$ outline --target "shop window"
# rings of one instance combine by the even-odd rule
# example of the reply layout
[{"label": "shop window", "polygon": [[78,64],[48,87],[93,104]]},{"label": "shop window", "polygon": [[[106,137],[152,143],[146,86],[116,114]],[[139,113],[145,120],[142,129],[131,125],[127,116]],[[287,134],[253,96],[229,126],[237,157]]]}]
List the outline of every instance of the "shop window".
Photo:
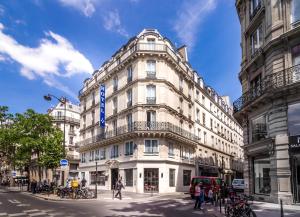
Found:
[{"label": "shop window", "polygon": [[266,138],[267,134],[266,120],[266,116],[264,115],[261,116],[252,120],[252,142],[260,141],[261,140],[265,138]]},{"label": "shop window", "polygon": [[[97,174],[97,185],[104,186],[105,186],[105,178],[104,171],[98,171]],[[94,171],[90,172],[90,183],[91,185],[95,185],[96,181],[96,173],[97,172]]]},{"label": "shop window", "polygon": [[133,169],[126,169],[124,170],[125,172],[125,186],[133,186]]},{"label": "shop window", "polygon": [[271,190],[270,168],[270,162],[269,158],[265,158],[263,159],[255,159],[253,165],[254,163],[254,182],[255,194],[270,194]]}]

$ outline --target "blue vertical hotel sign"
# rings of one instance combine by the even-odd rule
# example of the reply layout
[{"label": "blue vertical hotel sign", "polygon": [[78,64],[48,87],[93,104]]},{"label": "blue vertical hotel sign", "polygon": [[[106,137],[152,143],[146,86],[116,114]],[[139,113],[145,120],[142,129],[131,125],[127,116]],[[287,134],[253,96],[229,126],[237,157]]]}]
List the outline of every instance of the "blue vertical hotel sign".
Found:
[{"label": "blue vertical hotel sign", "polygon": [[102,85],[100,87],[100,126],[101,128],[105,128],[105,87],[106,86]]}]

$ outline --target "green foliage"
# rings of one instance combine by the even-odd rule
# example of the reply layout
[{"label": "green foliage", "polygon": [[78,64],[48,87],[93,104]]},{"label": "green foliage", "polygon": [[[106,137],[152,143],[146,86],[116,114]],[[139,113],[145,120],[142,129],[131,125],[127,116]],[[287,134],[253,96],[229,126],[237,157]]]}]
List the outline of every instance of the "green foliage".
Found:
[{"label": "green foliage", "polygon": [[[36,161],[39,166],[51,169],[59,166],[59,160],[64,157],[63,154],[63,148],[62,144],[63,140],[63,133],[57,127],[53,126],[52,119],[48,114],[40,114],[29,108],[25,113],[12,115],[8,114],[8,108],[5,106],[0,106],[0,119],[1,123],[0,132],[0,152],[5,155],[11,165],[21,168],[28,168],[32,163],[34,156],[37,156]],[[13,121],[8,125],[2,123],[6,123],[8,119]]]}]

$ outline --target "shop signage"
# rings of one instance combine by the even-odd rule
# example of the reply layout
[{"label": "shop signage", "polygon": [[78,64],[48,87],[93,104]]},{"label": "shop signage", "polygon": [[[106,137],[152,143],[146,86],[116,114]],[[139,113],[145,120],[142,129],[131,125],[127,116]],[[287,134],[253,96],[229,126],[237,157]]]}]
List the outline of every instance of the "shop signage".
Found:
[{"label": "shop signage", "polygon": [[300,135],[296,135],[298,136],[290,136],[289,139],[289,147],[290,151],[300,151]]},{"label": "shop signage", "polygon": [[100,126],[101,128],[105,128],[105,87],[106,86],[102,85],[100,87]]}]

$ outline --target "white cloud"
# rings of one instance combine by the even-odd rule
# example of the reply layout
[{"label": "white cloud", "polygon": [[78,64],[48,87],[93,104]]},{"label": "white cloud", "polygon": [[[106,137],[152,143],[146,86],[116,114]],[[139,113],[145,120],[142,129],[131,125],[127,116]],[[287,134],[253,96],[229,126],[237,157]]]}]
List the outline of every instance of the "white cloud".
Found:
[{"label": "white cloud", "polygon": [[65,6],[74,8],[74,9],[78,10],[84,14],[85,16],[90,17],[91,17],[96,10],[95,7],[95,0],[59,0],[60,3]]},{"label": "white cloud", "polygon": [[92,73],[93,69],[92,65],[86,57],[74,48],[70,42],[65,38],[57,34],[50,31],[45,33],[46,37],[40,40],[39,46],[34,48],[25,46],[19,43],[11,36],[4,33],[4,27],[2,23],[0,23],[0,54],[5,55],[3,59],[6,60],[5,56],[8,56],[10,60],[17,62],[22,66],[20,71],[21,75],[31,80],[38,78],[42,78],[47,85],[55,87],[74,97],[76,95],[71,93],[71,91],[57,80],[59,78],[66,77],[70,77],[77,74],[88,73]]},{"label": "white cloud", "polygon": [[216,0],[195,0],[191,1],[184,1],[184,2],[178,13],[178,17],[175,22],[173,27],[177,34],[177,35],[182,42],[191,48],[193,47],[196,39],[196,36],[200,27],[200,25],[208,14],[216,8],[217,2]]},{"label": "white cloud", "polygon": [[104,28],[109,31],[116,32],[121,35],[127,38],[129,37],[129,35],[125,29],[122,25],[120,19],[119,13],[118,10],[112,10],[114,11],[109,11],[103,18],[104,24]]}]

